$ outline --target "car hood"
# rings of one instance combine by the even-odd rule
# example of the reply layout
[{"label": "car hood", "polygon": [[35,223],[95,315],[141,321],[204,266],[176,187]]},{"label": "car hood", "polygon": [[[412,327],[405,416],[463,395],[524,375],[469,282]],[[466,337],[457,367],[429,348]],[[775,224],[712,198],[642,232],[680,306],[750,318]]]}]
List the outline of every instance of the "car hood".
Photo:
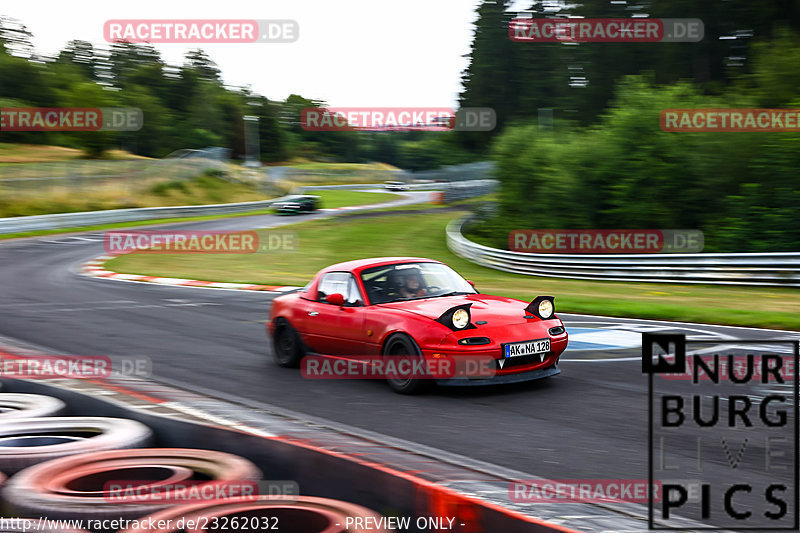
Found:
[{"label": "car hood", "polygon": [[524,323],[529,322],[524,317],[529,314],[524,309],[529,303],[510,298],[481,294],[457,295],[456,296],[438,297],[379,304],[378,307],[390,308],[409,312],[435,320],[452,307],[471,303],[470,311],[472,322],[484,320],[495,325],[500,321],[505,324]]}]

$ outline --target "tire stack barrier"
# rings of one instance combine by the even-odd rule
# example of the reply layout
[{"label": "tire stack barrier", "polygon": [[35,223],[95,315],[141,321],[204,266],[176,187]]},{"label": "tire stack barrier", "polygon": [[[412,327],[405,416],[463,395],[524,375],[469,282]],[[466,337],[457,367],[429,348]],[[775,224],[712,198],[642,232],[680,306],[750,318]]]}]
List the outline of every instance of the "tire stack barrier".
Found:
[{"label": "tire stack barrier", "polygon": [[[29,418],[0,423],[0,470],[11,476],[5,485],[25,482],[31,472],[23,469],[14,475],[3,463],[3,452],[11,449],[3,439],[53,437],[67,440],[57,444],[15,447],[18,454],[33,452],[28,469],[47,473],[51,480],[45,490],[34,493],[23,487],[7,490],[0,486],[0,516],[11,517],[2,507],[24,510],[28,496],[36,505],[42,505],[40,516],[56,520],[74,520],[73,515],[59,515],[59,504],[42,503],[41,498],[47,498],[60,491],[91,492],[91,481],[96,489],[100,480],[92,477],[95,470],[100,476],[109,476],[107,468],[87,465],[84,453],[105,458],[98,449],[65,452],[63,448],[105,437],[101,430],[93,437],[79,434],[88,426],[75,427],[75,421],[127,422],[144,429],[149,443],[152,431],[160,447],[183,448],[202,443],[201,454],[211,454],[215,451],[239,455],[269,473],[268,480],[291,480],[300,486],[302,496],[262,496],[244,501],[220,500],[187,505],[180,502],[137,519],[141,528],[142,520],[174,513],[180,516],[193,512],[222,517],[279,517],[281,531],[292,533],[360,533],[357,523],[347,527],[346,517],[367,516],[380,520],[382,516],[453,516],[461,526],[454,529],[460,533],[502,531],[506,533],[578,533],[572,529],[547,522],[408,474],[401,468],[330,451],[325,447],[295,436],[292,429],[287,435],[266,436],[227,426],[175,415],[183,412],[169,406],[172,396],[128,391],[130,402],[109,398],[104,392],[115,390],[113,383],[107,388],[100,384],[58,386],[34,380],[9,380],[2,383],[8,393],[37,393],[55,396],[66,403],[70,413],[93,413],[96,418]],[[191,475],[190,468],[165,461],[168,473],[154,479],[183,479]],[[163,449],[130,451],[147,445],[139,444],[114,453],[123,461],[138,453],[164,453]],[[79,474],[70,469],[57,477],[53,465],[74,464]],[[381,522],[370,521],[369,532],[380,533]],[[94,528],[98,526],[84,522],[83,527],[97,533],[115,533]],[[42,452],[60,451],[49,463],[43,463],[47,454]],[[204,402],[183,396],[179,402]],[[154,409],[136,408],[142,403]],[[62,530],[57,533],[88,533]],[[155,465],[164,459],[152,458]],[[276,420],[278,432],[283,422]],[[147,530],[130,530],[123,533],[130,533]],[[113,519],[121,518],[113,511]]]},{"label": "tire stack barrier", "polygon": [[[208,520],[208,526],[212,527],[214,518],[222,524],[245,524],[258,526],[241,529],[256,530],[260,527],[266,529],[263,525],[275,525],[274,529],[286,533],[384,533],[388,530],[373,526],[382,517],[376,512],[361,506],[327,498],[262,496],[254,501],[247,499],[237,499],[174,507],[149,516],[146,520],[155,522],[170,520],[172,524],[177,524],[179,520],[201,522]],[[123,529],[122,533],[202,533],[206,528],[175,527],[168,529],[141,528]],[[347,517],[353,522],[363,524],[368,519],[369,527],[347,526]],[[239,530],[235,525],[230,531]]]},{"label": "tire stack barrier", "polygon": [[136,421],[119,418],[89,417],[41,417],[12,419],[0,425],[0,470],[8,474],[12,474],[32,465],[65,456],[97,451],[145,447],[152,441],[153,433],[148,427]]},{"label": "tire stack barrier", "polygon": [[[36,519],[43,517],[52,520],[128,520],[173,517],[176,525],[179,518],[201,517],[245,521],[261,524],[275,520],[281,531],[304,533],[381,533],[385,530],[370,526],[368,530],[345,526],[348,517],[379,520],[381,515],[363,506],[333,499],[304,496],[262,496],[222,499],[190,504],[181,502],[181,484],[202,490],[203,485],[224,482],[256,482],[262,479],[261,470],[248,459],[221,451],[181,448],[145,448],[155,439],[152,430],[141,422],[124,418],[100,417],[61,417],[67,403],[57,398],[37,394],[1,393],[0,401],[0,516]],[[139,494],[157,493],[165,485],[180,486],[169,501],[120,501],[108,490],[111,482],[137,487]],[[89,533],[82,530],[59,528],[58,531],[38,530],[42,533]],[[24,528],[11,527],[0,528],[0,533],[22,533]],[[201,529],[185,528],[186,533],[201,533]],[[151,531],[144,529],[131,529],[138,532]],[[114,533],[98,530],[94,533]]]},{"label": "tire stack barrier", "polygon": [[[66,403],[58,398],[37,394],[13,393],[0,393],[0,491],[9,490],[10,480],[5,473],[11,474],[32,464],[62,455],[79,454],[88,447],[100,448],[139,441],[148,443],[153,433],[145,426],[137,422],[121,419],[83,418],[44,418],[60,416],[66,409]],[[31,530],[23,524],[7,523],[0,529],[0,533],[27,533]],[[40,533],[89,533],[84,530],[60,527],[56,529],[36,529]],[[1,512],[0,517],[9,516],[8,512]],[[47,513],[38,513],[37,516],[47,516]]]},{"label": "tire stack barrier", "polygon": [[[62,400],[53,397],[35,394],[24,394],[0,393],[0,425],[12,419],[32,417],[54,416],[62,413],[67,405]],[[8,479],[7,475],[2,471],[0,471],[0,488],[2,488]],[[0,531],[0,533],[11,533],[14,531],[6,528]],[[0,382],[0,390],[2,385]]]},{"label": "tire stack barrier", "polygon": [[[2,496],[15,516],[30,517],[46,516],[58,520],[81,519],[135,519],[175,505],[179,502],[193,501],[189,493],[190,489],[200,492],[205,488],[212,489],[221,482],[256,482],[262,478],[261,470],[247,459],[223,452],[195,449],[167,448],[132,449],[98,452],[60,458],[30,467],[16,474],[2,490]],[[140,497],[132,497],[123,489],[114,494],[112,484],[134,489]]]},{"label": "tire stack barrier", "polygon": [[56,416],[62,413],[66,407],[66,403],[55,397],[33,394],[15,394],[7,393],[5,394],[0,394],[0,424],[12,419],[41,417],[50,416]]}]

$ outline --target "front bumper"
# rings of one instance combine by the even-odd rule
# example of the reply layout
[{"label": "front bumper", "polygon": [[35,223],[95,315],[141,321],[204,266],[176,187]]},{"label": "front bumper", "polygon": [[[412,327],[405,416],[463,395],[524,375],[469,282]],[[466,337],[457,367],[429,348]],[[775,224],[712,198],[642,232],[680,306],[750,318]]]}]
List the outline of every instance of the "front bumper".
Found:
[{"label": "front bumper", "polygon": [[440,380],[436,380],[436,385],[451,386],[479,386],[496,385],[514,383],[529,381],[550,377],[561,373],[556,363],[548,367],[519,373],[509,374],[502,374],[489,378],[484,379],[464,378],[463,377]]},{"label": "front bumper", "polygon": [[[491,327],[482,327],[454,332],[448,335],[440,345],[436,346],[430,344],[422,347],[422,354],[427,360],[446,359],[456,361],[471,358],[479,362],[484,360],[493,361],[493,375],[487,376],[485,372],[469,377],[445,378],[439,381],[451,385],[473,385],[501,383],[511,383],[543,378],[561,373],[557,365],[559,359],[569,343],[569,338],[560,319]],[[521,342],[544,338],[550,338],[550,350],[540,358],[536,355],[515,356],[507,358],[503,356],[503,342]],[[485,337],[489,339],[489,344],[466,345],[458,344],[458,341],[470,337]],[[550,328],[561,327],[562,332],[554,335],[550,333]],[[464,372],[470,372],[467,366]]]}]

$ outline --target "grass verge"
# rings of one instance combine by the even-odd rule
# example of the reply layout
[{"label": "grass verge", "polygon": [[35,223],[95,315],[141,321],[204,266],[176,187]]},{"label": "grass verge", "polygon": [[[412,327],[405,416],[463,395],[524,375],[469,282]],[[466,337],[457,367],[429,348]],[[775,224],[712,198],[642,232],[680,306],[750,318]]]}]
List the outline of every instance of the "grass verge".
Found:
[{"label": "grass verge", "polygon": [[0,217],[11,217],[117,209],[147,207],[162,207],[176,205],[197,205],[242,202],[269,199],[253,185],[226,181],[213,170],[189,179],[155,182],[139,190],[124,182],[101,187],[91,190],[74,189],[67,184],[38,194],[25,194],[19,195],[6,191],[0,198]]},{"label": "grass verge", "polygon": [[[60,146],[23,144],[17,143],[0,143],[0,164],[17,163],[33,163],[63,161],[79,159],[85,159],[85,155],[82,150]],[[134,159],[148,159],[119,150],[110,150],[105,153],[103,159],[111,160]]]},{"label": "grass verge", "polygon": [[[267,208],[244,213],[213,215],[193,217],[171,218],[125,222],[76,228],[67,228],[0,235],[0,240],[7,239],[41,236],[77,232],[98,231],[113,229],[140,227],[196,221],[212,220],[224,218],[270,214],[274,213],[273,209]],[[332,208],[385,202],[397,198],[397,195],[390,193],[374,193],[353,191],[325,190],[318,193],[324,208]]]},{"label": "grass verge", "polygon": [[774,288],[585,281],[515,275],[475,265],[450,253],[445,244],[445,228],[448,222],[458,215],[451,212],[436,212],[427,214],[379,216],[349,220],[341,219],[334,225],[327,221],[301,223],[290,228],[298,232],[300,243],[298,251],[253,255],[134,254],[118,257],[108,263],[108,268],[118,272],[193,279],[274,285],[303,285],[319,269],[339,261],[377,256],[407,255],[427,257],[446,262],[467,278],[473,280],[482,292],[529,300],[540,294],[555,295],[558,311],[567,312],[783,329],[800,330],[800,292],[792,289]]},{"label": "grass verge", "polygon": [[400,198],[398,194],[380,192],[380,193],[333,189],[321,189],[323,190],[310,191],[306,194],[321,196],[321,208],[334,208],[350,206],[381,203],[395,200]]}]

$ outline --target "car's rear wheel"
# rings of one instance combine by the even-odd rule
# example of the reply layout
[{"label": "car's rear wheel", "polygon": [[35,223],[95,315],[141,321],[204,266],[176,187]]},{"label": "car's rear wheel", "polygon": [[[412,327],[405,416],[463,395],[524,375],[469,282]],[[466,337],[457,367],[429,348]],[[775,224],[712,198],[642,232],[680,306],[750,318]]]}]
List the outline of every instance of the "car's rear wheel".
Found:
[{"label": "car's rear wheel", "polygon": [[291,326],[287,320],[280,318],[276,320],[275,331],[273,337],[273,349],[276,362],[281,366],[291,368],[299,366],[300,362],[305,354],[301,338],[295,329]]},{"label": "car's rear wheel", "polygon": [[[409,336],[405,334],[395,334],[386,342],[383,352],[384,357],[423,357],[421,350],[415,341]],[[429,379],[422,379],[409,377],[405,378],[398,377],[396,378],[388,378],[387,383],[395,392],[403,394],[416,394],[422,392],[430,387],[433,382]]]}]

